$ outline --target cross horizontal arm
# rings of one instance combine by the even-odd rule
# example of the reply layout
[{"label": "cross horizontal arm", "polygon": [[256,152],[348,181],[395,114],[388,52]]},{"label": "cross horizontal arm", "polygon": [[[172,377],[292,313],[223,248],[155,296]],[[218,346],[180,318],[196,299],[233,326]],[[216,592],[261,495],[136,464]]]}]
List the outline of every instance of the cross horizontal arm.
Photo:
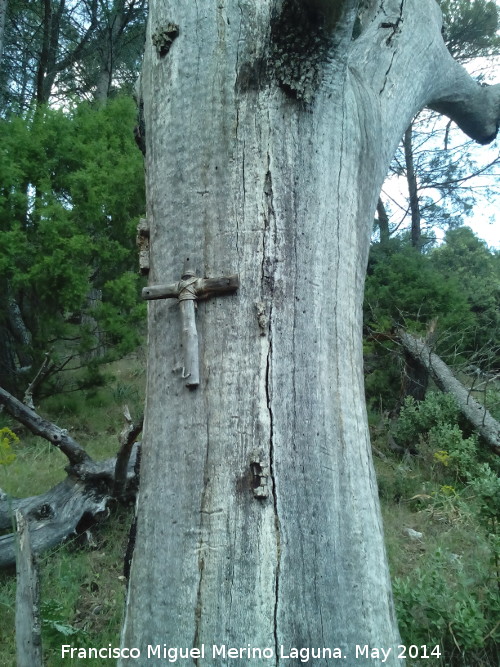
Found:
[{"label": "cross horizontal arm", "polygon": [[[215,295],[228,294],[236,292],[239,286],[239,275],[233,275],[217,278],[210,278],[198,279],[193,286],[197,299],[205,299]],[[178,298],[179,294],[179,283],[174,283],[169,285],[164,285],[148,286],[142,290],[142,298],[145,300],[151,300],[167,298]]]},{"label": "cross horizontal arm", "polygon": [[178,298],[179,292],[178,283],[174,283],[169,285],[161,285],[151,286],[145,287],[142,291],[142,298],[145,300],[149,300],[169,298]]}]

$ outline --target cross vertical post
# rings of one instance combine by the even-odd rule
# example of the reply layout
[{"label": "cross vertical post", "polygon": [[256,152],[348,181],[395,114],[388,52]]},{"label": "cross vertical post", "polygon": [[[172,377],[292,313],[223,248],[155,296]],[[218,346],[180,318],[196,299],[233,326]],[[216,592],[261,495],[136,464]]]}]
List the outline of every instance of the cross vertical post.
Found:
[{"label": "cross vertical post", "polygon": [[197,301],[215,296],[235,293],[239,286],[239,278],[237,274],[229,276],[216,278],[198,278],[193,270],[185,270],[179,282],[167,285],[148,286],[142,290],[142,299],[147,300],[153,300],[171,298],[176,298],[179,304],[182,323],[182,342],[184,349],[184,364],[183,377],[186,381],[186,387],[194,388],[200,385],[199,362],[199,349],[195,313]]}]

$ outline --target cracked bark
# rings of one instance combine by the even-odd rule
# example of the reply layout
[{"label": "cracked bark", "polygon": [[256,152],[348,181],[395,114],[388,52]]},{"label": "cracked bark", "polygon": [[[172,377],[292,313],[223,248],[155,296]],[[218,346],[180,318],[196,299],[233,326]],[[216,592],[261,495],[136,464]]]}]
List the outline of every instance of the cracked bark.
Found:
[{"label": "cracked bark", "polygon": [[[188,257],[203,275],[224,275],[229,269],[240,274],[240,289],[236,298],[200,303],[197,316],[200,351],[200,385],[196,393],[185,390],[180,373],[183,358],[177,309],[164,302],[149,303],[148,393],[138,509],[138,527],[122,641],[124,646],[181,646],[286,647],[339,646],[345,654],[344,666],[356,665],[353,645],[392,646],[398,644],[364,404],[361,337],[361,310],[365,269],[374,214],[380,189],[398,142],[417,111],[440,95],[454,69],[443,50],[438,7],[430,0],[370,2],[357,39],[346,40],[347,18],[317,49],[328,47],[325,59],[309,58],[313,71],[294,60],[309,83],[308,96],[291,95],[276,59],[276,39],[277,3],[185,3],[152,1],[142,82],[148,146],[146,158],[151,247],[150,284],[171,283]],[[256,497],[253,492],[252,451],[269,460],[272,494]],[[179,26],[179,35],[168,54],[160,60],[151,41],[152,32],[171,21]],[[294,59],[304,44],[315,45],[314,34],[293,45]],[[453,101],[447,111],[458,117]],[[385,664],[401,664],[394,655]],[[279,654],[266,664],[278,665]]]}]

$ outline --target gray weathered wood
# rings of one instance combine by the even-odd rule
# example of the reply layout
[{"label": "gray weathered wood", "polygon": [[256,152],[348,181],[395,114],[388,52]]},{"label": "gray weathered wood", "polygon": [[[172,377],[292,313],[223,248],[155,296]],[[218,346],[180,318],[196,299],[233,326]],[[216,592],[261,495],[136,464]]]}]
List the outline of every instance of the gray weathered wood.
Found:
[{"label": "gray weathered wood", "polygon": [[129,479],[129,460],[138,437],[143,427],[143,416],[141,415],[136,424],[133,423],[128,406],[124,406],[124,415],[126,423],[119,437],[120,447],[116,459],[114,475],[113,496],[118,499],[122,499],[126,492]]},{"label": "gray weathered wood", "polygon": [[16,610],[15,619],[17,667],[42,667],[42,658],[39,583],[38,573],[31,546],[29,525],[20,511],[16,511],[17,533],[16,588]]},{"label": "gray weathered wood", "polygon": [[[113,492],[116,458],[94,463],[92,475],[82,479],[68,477],[48,491],[37,496],[19,499],[7,496],[0,498],[0,530],[11,529],[14,513],[19,510],[29,519],[30,523],[32,549],[35,554],[41,553],[78,534],[80,523],[83,518],[88,526],[89,521],[97,521],[108,516],[109,510],[116,502]],[[0,535],[0,569],[12,566],[15,562],[16,555],[15,534]],[[137,484],[135,465],[138,446],[134,444],[128,461],[126,485]]]},{"label": "gray weathered wood", "polygon": [[79,444],[70,436],[66,430],[59,427],[38,415],[34,410],[25,405],[0,386],[0,405],[3,405],[9,414],[28,428],[31,432],[48,440],[62,451],[67,457],[71,464],[76,465],[91,462],[91,458]]},{"label": "gray weathered wood", "polygon": [[443,360],[431,350],[425,341],[406,332],[401,330],[398,335],[405,349],[427,369],[438,386],[444,391],[451,393],[455,398],[460,411],[473,427],[485,440],[496,454],[500,454],[500,424],[482,404],[475,400],[470,391],[456,378],[451,370]]},{"label": "gray weathered wood", "polygon": [[[142,83],[146,126],[148,215],[151,225],[151,284],[160,284],[167,270],[181,272],[184,257],[213,276],[233,267],[242,278],[238,298],[199,303],[200,364],[203,369],[203,389],[188,396],[179,389],[179,370],[183,365],[179,312],[153,300],[149,307],[147,400],[136,539],[122,642],[127,647],[138,645],[272,647],[274,655],[265,665],[299,665],[299,661],[279,659],[280,647],[341,647],[344,667],[359,667],[355,645],[394,647],[398,642],[364,402],[362,347],[362,307],[364,279],[375,207],[391,158],[414,114],[448,88],[449,77],[461,85],[442,41],[440,11],[434,0],[371,0],[363,17],[361,34],[353,40],[354,15],[348,11],[329,33],[300,14],[301,2],[233,0],[204,3],[151,0]],[[170,22],[179,26],[179,33],[166,56],[159,57],[151,36]],[[479,111],[476,125],[489,127],[492,113]],[[394,650],[383,665],[402,665]],[[326,658],[316,658],[315,667],[333,664]],[[121,664],[147,665],[147,658]],[[369,665],[382,665],[382,658],[372,657]],[[454,106],[460,105],[457,87]]]},{"label": "gray weathered wood", "polygon": [[[196,294],[196,298],[200,300],[209,298],[218,295],[232,294],[239,288],[239,278],[238,274],[219,278],[208,278],[198,279],[193,286]],[[169,298],[178,298],[179,294],[179,282],[167,285],[154,285],[143,288],[142,293],[142,298],[146,300],[151,300]]]}]

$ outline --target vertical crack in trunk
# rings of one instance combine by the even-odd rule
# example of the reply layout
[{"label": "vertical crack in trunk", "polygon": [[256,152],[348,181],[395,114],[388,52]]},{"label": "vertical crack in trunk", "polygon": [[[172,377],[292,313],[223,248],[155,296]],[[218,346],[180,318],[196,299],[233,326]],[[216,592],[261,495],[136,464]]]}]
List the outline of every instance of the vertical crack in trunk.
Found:
[{"label": "vertical crack in trunk", "polygon": [[268,345],[265,378],[265,387],[267,407],[269,418],[269,470],[274,513],[274,523],[276,546],[275,593],[273,621],[273,632],[275,647],[276,664],[279,663],[278,619],[279,587],[281,555],[281,533],[278,509],[274,459],[274,430],[272,401],[271,370],[273,351],[272,333],[274,277],[270,272],[274,272],[274,263],[269,256],[269,245],[266,240],[266,236],[272,234],[271,225],[275,215],[273,200],[273,186],[270,162],[272,162],[268,153],[268,167],[264,187],[264,193],[266,208],[261,275],[261,282],[264,296],[269,305],[268,320],[267,324],[268,330]]},{"label": "vertical crack in trunk", "polygon": [[[193,639],[193,648],[201,648],[200,635],[200,628],[203,606],[202,598],[203,594],[203,579],[205,564],[205,557],[204,559],[205,547],[204,524],[207,518],[210,513],[206,505],[207,499],[208,475],[209,441],[210,443],[209,432],[209,422],[210,424],[209,413],[208,400],[206,397],[205,404],[207,418],[206,423],[206,451],[203,475],[203,489],[201,498],[199,532],[200,531],[198,543],[198,563],[199,577],[196,598],[195,614],[194,625],[195,627]],[[193,663],[198,666],[198,658],[193,658]]]},{"label": "vertical crack in trunk", "polygon": [[[401,30],[401,25],[403,21],[403,13],[405,0],[402,0],[399,8],[399,14],[394,22],[383,23],[379,24],[381,28],[390,28],[391,32],[385,42],[387,46],[391,46],[394,38]],[[396,53],[396,47],[392,54],[391,60],[384,76],[384,81],[382,87],[379,92],[379,96],[384,92],[390,72],[391,71]]]},{"label": "vertical crack in trunk", "polygon": [[[276,664],[279,664],[279,657],[278,624],[277,617],[278,613],[279,595],[279,586],[281,555],[281,540],[280,523],[277,502],[277,493],[274,464],[273,413],[272,408],[271,385],[271,378],[272,342],[270,338],[269,343],[266,370],[266,396],[270,422],[269,441],[269,459],[272,497],[273,501],[276,545],[275,595],[273,623],[273,631],[275,646]],[[272,309],[270,312],[270,321],[272,314]]]},{"label": "vertical crack in trunk", "polygon": [[[204,559],[202,554],[201,541],[200,543],[200,551],[198,563],[200,574],[197,592],[195,612],[195,631],[193,641],[193,647],[196,648],[200,646],[200,625],[202,613],[202,588],[204,565]],[[194,665],[198,666],[198,658],[193,658]]]}]

